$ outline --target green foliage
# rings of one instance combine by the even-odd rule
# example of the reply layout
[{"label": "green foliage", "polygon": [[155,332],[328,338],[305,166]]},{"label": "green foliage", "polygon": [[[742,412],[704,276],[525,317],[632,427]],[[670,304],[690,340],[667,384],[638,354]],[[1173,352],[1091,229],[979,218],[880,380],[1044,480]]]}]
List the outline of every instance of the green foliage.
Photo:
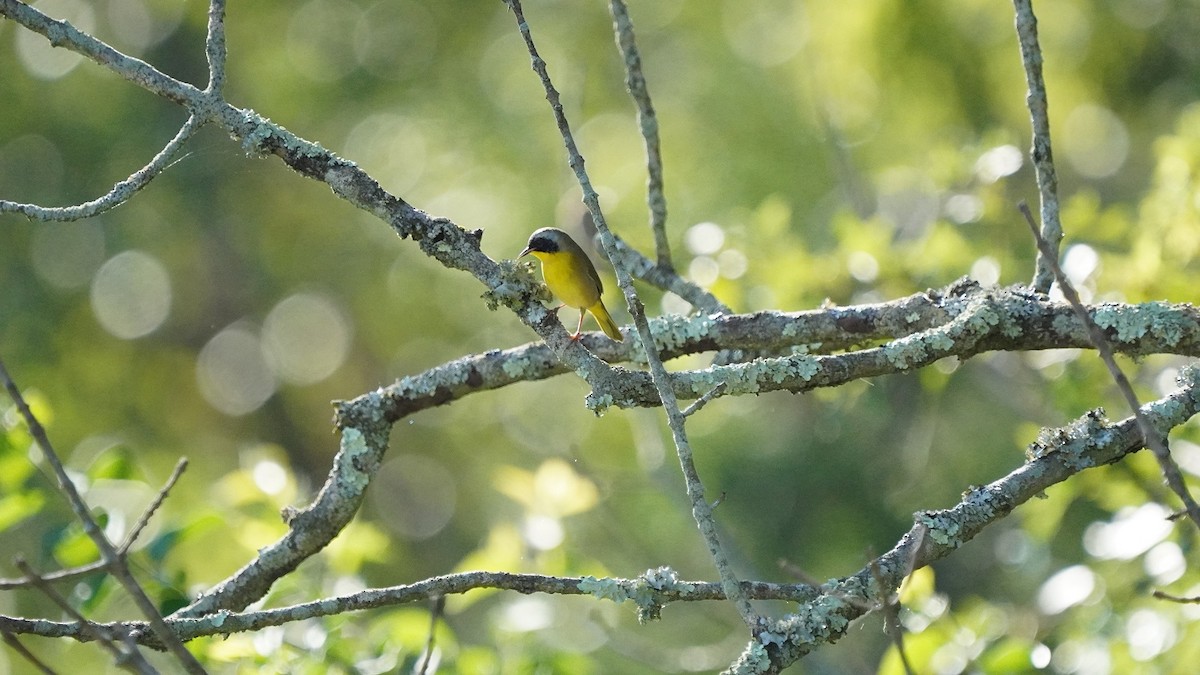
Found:
[{"label": "green foliage", "polygon": [[[182,455],[191,465],[132,551],[135,572],[166,610],[238,569],[285,530],[278,511],[310,500],[337,448],[328,405],[462,356],[535,339],[468,276],[443,269],[379,222],[267,158],[252,158],[211,129],[189,143],[186,156],[129,203],[92,221],[53,226],[0,217],[0,351],[106,528],[125,535]],[[1025,94],[1009,4],[991,2],[707,3],[658,0],[631,7],[662,134],[674,263],[739,312],[881,301],[944,285],[967,273],[988,283],[1025,283],[1032,275],[1033,248],[1015,202],[1036,203]],[[274,587],[269,607],[471,569],[630,577],[667,564],[686,580],[713,579],[659,411],[611,410],[598,419],[582,405],[588,387],[572,376],[473,396],[402,422],[361,517],[316,559]],[[231,3],[229,98],[356,162],[414,206],[484,233],[483,250],[495,259],[513,258],[534,227],[578,224],[579,194],[509,12],[497,1],[430,2],[315,1]],[[829,391],[716,400],[688,422],[702,477],[722,502],[717,517],[742,577],[791,582],[779,565],[823,578],[849,573],[909,528],[913,511],[950,506],[969,485],[986,483],[1020,466],[1040,427],[1061,425],[1096,406],[1126,416],[1093,352],[998,354]],[[1181,672],[1200,660],[1196,607],[1151,599],[1152,590],[1197,594],[1195,535],[1181,523],[1134,547],[1121,544],[1122,526],[1161,527],[1143,506],[1167,502],[1153,458],[1088,471],[1018,510],[1003,526],[914,577],[902,602],[906,653],[918,672]],[[1193,301],[1200,254],[1200,110],[1195,99],[1194,20],[1173,4],[1056,2],[1038,4],[1063,205],[1068,272],[1088,299]],[[450,598],[433,636],[440,669],[456,673],[626,673],[721,669],[745,648],[745,628],[724,604],[668,605],[660,621],[640,626],[632,604],[476,591]],[[24,53],[22,28],[0,21],[0,198],[56,205],[91,200],[144,163],[175,133],[183,113],[87,61],[56,75],[37,74],[51,52]],[[603,4],[547,2],[526,9],[613,227],[648,252],[641,146]],[[430,611],[415,604],[198,641],[191,646],[215,672],[412,672],[426,647]],[[44,571],[93,561],[97,554],[55,491],[14,411],[0,408],[0,528],[5,546]],[[110,3],[78,25],[174,75],[204,83],[203,10],[189,2]],[[138,301],[167,297],[169,311],[144,334],[118,336],[97,281],[134,250],[166,270],[168,288],[120,287]],[[810,657],[800,671],[903,673],[894,645],[873,625]],[[129,607],[110,579],[94,575],[64,589],[74,603],[95,618],[129,619]],[[1179,358],[1122,361],[1146,399],[1165,390]],[[96,664],[93,646],[36,645],[59,671]],[[1200,466],[1200,441],[1194,423],[1171,439],[1193,486]],[[58,616],[44,597],[21,590],[9,605],[25,616]],[[642,288],[652,315],[679,310],[675,299]],[[0,576],[17,576],[10,555],[0,557]],[[609,308],[622,306],[608,275]]]}]

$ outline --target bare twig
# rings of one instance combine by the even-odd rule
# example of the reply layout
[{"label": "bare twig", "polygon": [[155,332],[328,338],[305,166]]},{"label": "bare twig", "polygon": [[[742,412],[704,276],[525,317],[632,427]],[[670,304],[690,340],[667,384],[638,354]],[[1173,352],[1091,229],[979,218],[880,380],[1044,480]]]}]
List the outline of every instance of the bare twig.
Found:
[{"label": "bare twig", "polygon": [[129,532],[118,550],[123,556],[129,549],[146,526],[153,515],[161,505],[169,492],[179,479],[188,466],[188,461],[186,457],[181,457],[177,462],[171,474],[165,484],[160,489],[152,502],[143,512]]},{"label": "bare twig", "polygon": [[1022,201],[1018,206],[1036,240],[1038,247],[1048,264],[1064,295],[1080,320],[1087,328],[1089,336],[1122,395],[1132,411],[1145,442],[1157,459],[1167,484],[1180,499],[1190,519],[1200,528],[1200,507],[1190,493],[1175,462],[1171,457],[1164,435],[1154,428],[1141,412],[1140,404],[1126,376],[1116,363],[1111,346],[1103,331],[1096,323],[1083,305],[1077,293],[1059,265],[1053,248],[1040,234],[1027,204]]},{"label": "bare twig", "polygon": [[[1057,444],[998,480],[964,494],[959,504],[947,510],[918,512],[913,527],[890,550],[850,576],[823,584],[779,584],[751,581],[740,581],[740,589],[746,597],[762,600],[785,600],[802,604],[795,620],[796,639],[782,646],[775,662],[782,668],[818,646],[839,639],[849,628],[851,621],[875,608],[882,577],[885,588],[897,589],[908,574],[950,554],[1027,501],[1088,468],[1110,464],[1144,446],[1134,418],[1091,429],[1077,423],[1049,435]],[[248,612],[221,612],[212,616],[168,619],[172,629],[185,639],[244,632],[313,618],[421,601],[483,588],[568,595],[591,595],[617,601],[639,598],[652,589],[654,603],[727,600],[722,583],[680,582],[667,587],[649,589],[640,579],[602,579],[493,572],[467,572],[436,577],[401,586],[371,589],[348,595],[316,600],[298,605]],[[1200,369],[1189,368],[1180,373],[1181,389],[1142,408],[1161,427],[1181,425],[1200,409]],[[0,617],[0,631],[84,640],[78,624]],[[158,646],[153,635],[145,633],[142,621],[105,625],[131,631],[140,644]]]},{"label": "bare twig", "polygon": [[209,69],[209,81],[204,93],[218,98],[222,95],[225,80],[225,70],[227,53],[226,46],[224,24],[226,0],[210,0],[206,41],[206,57]]},{"label": "bare twig", "polygon": [[[853,575],[821,585],[819,598],[804,602],[794,614],[777,623],[775,636],[784,638],[769,649],[771,672],[778,672],[818,647],[842,638],[854,619],[866,614],[879,590],[877,579],[882,578],[886,588],[898,588],[908,574],[949,555],[982,532],[989,525],[1003,519],[1018,506],[1043,494],[1049,488],[1089,468],[1110,464],[1145,447],[1137,421],[1132,417],[1113,423],[1087,416],[1066,427],[1044,435],[1053,439],[1053,446],[1041,448],[1035,457],[1002,478],[966,492],[959,503],[950,509],[916,513],[913,526],[893,548]],[[1200,367],[1189,367],[1180,372],[1178,390],[1141,408],[1141,413],[1152,419],[1155,426],[1166,428],[1183,424],[1200,411]],[[748,649],[739,665],[756,656],[755,651]]]},{"label": "bare twig", "polygon": [[1200,604],[1200,596],[1185,597],[1181,596],[1176,596],[1159,590],[1155,590],[1152,595],[1154,598],[1181,604]]},{"label": "bare twig", "polygon": [[442,595],[435,595],[431,600],[430,621],[430,625],[422,659],[416,675],[425,675],[433,659],[433,652],[435,645],[435,635],[438,622],[443,614],[446,602],[446,596]]},{"label": "bare twig", "polygon": [[0,630],[0,639],[3,639],[6,644],[34,667],[39,672],[45,675],[57,675],[54,671],[31,652],[21,643],[17,636],[6,630]]},{"label": "bare twig", "polygon": [[[153,501],[143,512],[118,549],[121,556],[127,553],[153,515],[161,505],[167,494],[181,476],[187,465],[187,458],[181,458],[170,476]],[[108,565],[103,559],[90,564],[40,575],[40,580],[46,582],[57,582],[66,581],[105,570]],[[26,577],[18,579],[0,579],[0,590],[5,590],[33,585],[34,579]]]},{"label": "bare twig", "polygon": [[1031,154],[1036,173],[1041,207],[1041,237],[1049,245],[1045,252],[1040,247],[1032,287],[1039,292],[1048,292],[1054,278],[1050,263],[1057,260],[1060,241],[1063,236],[1057,191],[1057,177],[1052,155],[1047,96],[1042,71],[1043,60],[1037,34],[1037,21],[1032,8],[1032,0],[1013,0],[1015,8],[1015,25],[1028,87],[1027,104],[1031,118],[1033,140]]},{"label": "bare twig", "polygon": [[662,160],[656,112],[651,101],[642,67],[641,57],[636,44],[633,25],[624,0],[611,0],[610,8],[613,18],[617,44],[622,54],[626,71],[626,87],[638,110],[638,121],[646,152],[647,172],[647,204],[650,217],[650,226],[654,237],[658,268],[674,270],[666,230],[667,205],[664,192]]},{"label": "bare twig", "polygon": [[91,622],[81,614],[56,590],[42,579],[24,559],[19,557],[13,562],[26,577],[32,580],[32,584],[78,624],[85,635],[96,641],[113,656],[114,663],[132,672],[147,674],[157,672],[143,657],[135,644],[122,641],[109,627]]},{"label": "bare twig", "polygon": [[722,394],[727,388],[727,383],[722,382],[697,399],[685,409],[681,413],[684,418],[688,417],[700,411],[705,405],[716,397]]},{"label": "bare twig", "polygon": [[0,359],[0,379],[24,420],[30,432],[46,460],[50,465],[58,481],[59,488],[66,498],[85,532],[96,546],[109,571],[130,595],[148,621],[156,636],[179,661],[189,673],[203,673],[204,669],[166,625],[156,607],[130,572],[123,557],[103,533],[75,486],[66,472],[44,429],[24,399],[19,389]]},{"label": "bare twig", "polygon": [[72,221],[96,216],[123,204],[171,165],[180,149],[203,124],[202,119],[192,114],[176,134],[148,164],[114,186],[108,193],[94,200],[68,207],[46,207],[33,204],[0,200],[0,213],[10,212],[23,214],[30,218],[46,221]]},{"label": "bare twig", "polygon": [[[906,675],[915,675],[915,671],[909,659],[904,642],[904,627],[900,620],[900,614],[901,604],[899,600],[898,593],[894,592],[881,570],[877,558],[873,558],[869,566],[873,580],[877,583],[881,598],[877,601],[884,615],[884,632],[893,641]],[[913,548],[914,551],[919,550],[921,544],[917,543]],[[913,571],[910,564],[909,575]]]},{"label": "bare twig", "polygon": [[538,53],[519,0],[507,0],[530,55],[533,69],[541,81],[568,153],[568,163],[574,171],[583,191],[583,200],[601,237],[606,254],[613,265],[646,355],[652,378],[668,420],[685,480],[694,518],[716,566],[727,595],[751,629],[758,627],[758,618],[741,589],[718,535],[710,504],[705,499],[704,488],[696,469],[685,427],[685,419],[680,411],[670,379],[654,346],[654,338],[645,315],[644,308],[633,287],[629,272],[617,262],[616,245],[599,205],[599,200],[584,167],[584,159],[576,145],[558,93],[551,81],[545,62]]}]

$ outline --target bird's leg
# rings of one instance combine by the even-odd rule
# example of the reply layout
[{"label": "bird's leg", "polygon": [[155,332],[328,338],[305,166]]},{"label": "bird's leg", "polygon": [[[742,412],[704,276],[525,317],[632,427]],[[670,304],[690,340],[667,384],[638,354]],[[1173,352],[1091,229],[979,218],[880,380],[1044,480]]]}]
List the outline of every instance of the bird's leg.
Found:
[{"label": "bird's leg", "polygon": [[582,309],[580,311],[580,317],[576,332],[571,336],[571,341],[576,341],[580,338],[581,334],[582,323],[583,323],[586,310]]}]

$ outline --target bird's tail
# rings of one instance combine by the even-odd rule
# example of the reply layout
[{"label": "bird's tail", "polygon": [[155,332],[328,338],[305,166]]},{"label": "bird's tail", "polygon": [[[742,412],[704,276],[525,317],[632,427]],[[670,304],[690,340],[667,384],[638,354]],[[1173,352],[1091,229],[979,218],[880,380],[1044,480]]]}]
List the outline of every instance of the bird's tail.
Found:
[{"label": "bird's tail", "polygon": [[603,332],[610,338],[616,341],[623,341],[623,336],[620,330],[609,314],[602,301],[598,301],[587,310],[594,316]]}]

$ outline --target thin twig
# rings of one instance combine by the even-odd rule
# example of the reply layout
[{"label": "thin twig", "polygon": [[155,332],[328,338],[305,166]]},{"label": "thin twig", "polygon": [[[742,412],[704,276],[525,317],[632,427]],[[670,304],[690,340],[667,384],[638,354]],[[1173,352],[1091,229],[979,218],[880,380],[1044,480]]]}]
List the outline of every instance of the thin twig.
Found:
[{"label": "thin twig", "polygon": [[700,411],[709,402],[724,392],[728,386],[728,382],[721,382],[695,401],[682,411],[682,416],[686,418]]},{"label": "thin twig", "polygon": [[14,562],[20,571],[33,581],[33,585],[70,617],[80,625],[83,632],[94,639],[113,656],[114,663],[132,672],[141,673],[153,673],[157,672],[142,656],[136,645],[120,641],[110,628],[90,621],[80,613],[56,590],[42,579],[40,575],[22,558],[18,557]]},{"label": "thin twig", "polygon": [[149,506],[145,509],[128,534],[118,550],[120,554],[124,555],[136,540],[151,518],[164,501],[167,495],[179,479],[188,466],[188,461],[187,457],[181,457],[177,462],[170,476]]},{"label": "thin twig", "polygon": [[878,558],[872,557],[870,565],[871,574],[877,585],[880,593],[884,596],[878,603],[884,614],[884,632],[892,641],[895,646],[906,675],[916,675],[906,651],[904,640],[904,629],[899,617],[901,606],[897,594],[893,594],[879,566]]},{"label": "thin twig", "polygon": [[1059,245],[1063,236],[1057,191],[1057,177],[1052,154],[1047,95],[1042,71],[1043,59],[1037,35],[1037,21],[1032,8],[1032,0],[1013,0],[1015,8],[1015,24],[1028,87],[1027,102],[1032,124],[1032,144],[1031,153],[1039,191],[1042,226],[1041,236],[1049,245],[1044,252],[1040,246],[1032,287],[1039,292],[1048,292],[1054,279],[1050,264],[1058,258]]},{"label": "thin twig", "polygon": [[[187,466],[187,458],[180,458],[173,472],[150,505],[144,510],[135,524],[117,550],[122,555],[126,554],[180,477]],[[105,570],[108,565],[103,559],[92,563],[64,570],[60,570],[40,575],[41,580],[47,582],[56,582],[67,581],[83,576]],[[0,579],[0,590],[6,590],[33,585],[33,579],[26,577],[18,579]]]},{"label": "thin twig", "polygon": [[10,212],[22,214],[30,218],[45,221],[72,221],[96,216],[123,204],[173,164],[173,160],[180,149],[203,124],[203,119],[192,114],[172,139],[153,157],[149,163],[125,179],[115,184],[108,193],[94,200],[67,207],[45,207],[40,205],[0,200],[0,213]]},{"label": "thin twig", "polygon": [[667,205],[664,192],[663,171],[657,116],[651,100],[642,67],[641,57],[636,44],[633,26],[627,7],[623,0],[611,0],[610,7],[613,18],[617,44],[622,54],[626,71],[626,87],[637,108],[639,128],[645,145],[647,168],[647,204],[650,217],[650,225],[655,241],[657,266],[665,270],[673,270],[669,244],[666,232]]},{"label": "thin twig", "polygon": [[56,675],[55,671],[50,668],[24,646],[17,637],[17,636],[6,630],[0,630],[0,636],[8,646],[16,652],[40,672],[44,675]]},{"label": "thin twig", "polygon": [[1152,595],[1154,598],[1181,604],[1200,604],[1200,596],[1185,597],[1172,595],[1162,591],[1155,590]]},{"label": "thin twig", "polygon": [[220,98],[225,81],[225,68],[227,55],[224,26],[225,10],[225,0],[210,0],[206,41],[206,55],[209,71],[209,81],[204,93]]},{"label": "thin twig", "polygon": [[66,498],[85,532],[96,546],[109,571],[130,595],[148,621],[154,633],[168,650],[175,656],[189,673],[205,673],[204,669],[178,638],[166,625],[156,607],[130,572],[124,558],[106,537],[65,470],[44,429],[24,399],[19,389],[0,359],[0,379],[17,408],[44,457],[55,473],[60,490]]},{"label": "thin twig", "polygon": [[599,205],[599,200],[584,167],[585,162],[577,147],[557,91],[551,81],[545,62],[538,53],[519,0],[507,0],[530,55],[533,69],[541,81],[568,153],[568,164],[574,171],[583,191],[583,198],[603,243],[606,254],[613,265],[646,355],[652,378],[668,420],[685,480],[694,518],[710,552],[727,595],[749,627],[758,629],[758,618],[741,588],[719,538],[711,507],[705,499],[704,488],[696,469],[685,427],[685,419],[680,411],[669,376],[654,346],[654,338],[646,318],[643,305],[633,287],[629,272],[617,262],[616,245]]},{"label": "thin twig", "polygon": [[1038,248],[1047,261],[1060,288],[1081,322],[1086,326],[1091,340],[1125,400],[1130,407],[1146,444],[1158,461],[1167,484],[1181,500],[1190,519],[1200,528],[1200,507],[1190,493],[1177,466],[1171,457],[1164,436],[1157,431],[1141,411],[1141,406],[1128,379],[1115,361],[1112,348],[1102,329],[1097,325],[1080,300],[1078,295],[1058,263],[1054,250],[1039,232],[1028,205],[1023,201],[1018,206],[1036,240]]},{"label": "thin twig", "polygon": [[421,664],[416,675],[425,675],[431,663],[433,656],[433,651],[435,644],[435,635],[437,624],[444,611],[446,600],[446,595],[437,595],[431,600],[430,623],[427,639]]}]

